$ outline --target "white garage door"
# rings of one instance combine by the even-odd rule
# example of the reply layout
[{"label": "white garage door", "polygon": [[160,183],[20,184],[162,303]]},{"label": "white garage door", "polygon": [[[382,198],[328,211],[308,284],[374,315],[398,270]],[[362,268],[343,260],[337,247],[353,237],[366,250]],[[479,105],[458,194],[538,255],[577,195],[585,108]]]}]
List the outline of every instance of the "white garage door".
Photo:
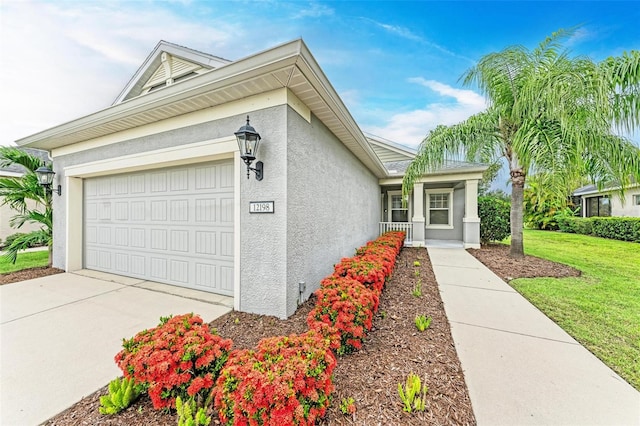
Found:
[{"label": "white garage door", "polygon": [[233,224],[233,161],[227,161],[86,179],[84,187],[84,260],[86,268],[228,295],[233,295]]}]

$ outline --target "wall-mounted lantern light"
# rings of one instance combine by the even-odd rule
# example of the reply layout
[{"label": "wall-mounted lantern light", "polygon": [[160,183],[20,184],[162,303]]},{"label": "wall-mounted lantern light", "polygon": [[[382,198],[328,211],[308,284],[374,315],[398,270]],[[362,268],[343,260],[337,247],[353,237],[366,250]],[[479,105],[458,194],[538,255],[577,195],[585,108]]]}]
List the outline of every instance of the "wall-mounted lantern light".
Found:
[{"label": "wall-mounted lantern light", "polygon": [[61,190],[61,185],[57,185],[57,190],[54,191],[52,188],[53,179],[55,174],[49,167],[45,166],[41,166],[35,170],[39,184],[47,191],[52,192],[50,193],[56,192],[60,196],[62,191]]},{"label": "wall-mounted lantern light", "polygon": [[246,124],[241,127],[238,131],[234,133],[237,139],[240,155],[247,167],[247,178],[249,178],[250,171],[254,171],[257,180],[260,181],[263,179],[263,163],[260,161],[256,162],[255,168],[250,167],[252,163],[256,158],[261,137],[249,123],[249,116],[247,116]]}]

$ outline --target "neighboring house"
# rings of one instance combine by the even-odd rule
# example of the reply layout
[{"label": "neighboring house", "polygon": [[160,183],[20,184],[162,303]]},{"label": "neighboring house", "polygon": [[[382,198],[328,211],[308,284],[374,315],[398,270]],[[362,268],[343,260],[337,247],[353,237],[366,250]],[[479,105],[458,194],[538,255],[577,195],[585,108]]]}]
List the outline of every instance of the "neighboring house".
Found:
[{"label": "neighboring house", "polygon": [[[412,149],[380,139],[365,137],[302,40],[296,40],[233,62],[162,41],[155,48],[111,107],[19,140],[20,145],[50,150],[54,160],[55,184],[62,184],[62,196],[54,195],[54,232],[53,265],[71,271],[87,268],[232,296],[236,310],[287,317],[312,293],[338,260],[386,229],[408,230],[407,244],[422,246],[430,240],[446,240],[459,246],[478,247],[477,185],[486,166],[452,163],[437,173],[426,175],[416,185],[407,205],[402,203],[401,176],[415,154]],[[262,139],[257,159],[264,163],[264,180],[248,179],[234,134],[244,124],[247,114]],[[254,202],[266,202],[268,214],[249,211]]]},{"label": "neighboring house", "polygon": [[583,217],[605,216],[632,217],[640,217],[640,184],[635,184],[627,188],[624,192],[624,200],[619,193],[619,188],[610,187],[599,190],[596,185],[588,185],[575,190],[572,195],[577,202],[580,208],[580,215]]},{"label": "neighboring house", "polygon": [[[2,200],[0,200],[0,242],[4,243],[6,241],[7,237],[16,233],[28,233],[39,229],[41,225],[26,222],[21,228],[15,228],[10,225],[11,220],[18,212],[6,204],[2,204]],[[0,178],[19,178],[23,176],[26,170],[21,165],[11,165],[0,169]],[[45,160],[48,160],[48,153],[45,151],[35,149],[23,148],[23,150],[33,155],[35,155]],[[36,202],[28,202],[27,204],[29,208],[36,208]]]}]

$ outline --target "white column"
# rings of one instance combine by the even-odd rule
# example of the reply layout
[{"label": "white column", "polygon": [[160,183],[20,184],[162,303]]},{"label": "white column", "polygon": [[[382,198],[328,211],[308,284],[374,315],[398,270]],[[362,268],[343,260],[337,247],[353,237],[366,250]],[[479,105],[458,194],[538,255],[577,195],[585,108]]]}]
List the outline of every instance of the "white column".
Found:
[{"label": "white column", "polygon": [[413,216],[411,220],[413,225],[413,247],[421,247],[425,245],[425,228],[424,205],[424,183],[415,183],[413,189]]},{"label": "white column", "polygon": [[478,215],[478,205],[477,201],[478,193],[478,184],[479,180],[475,179],[465,181],[465,215],[463,219],[463,243],[465,248],[480,248],[480,219]]},{"label": "white column", "polygon": [[478,180],[465,180],[465,218],[474,219],[478,218],[478,205],[477,201],[478,195]]}]

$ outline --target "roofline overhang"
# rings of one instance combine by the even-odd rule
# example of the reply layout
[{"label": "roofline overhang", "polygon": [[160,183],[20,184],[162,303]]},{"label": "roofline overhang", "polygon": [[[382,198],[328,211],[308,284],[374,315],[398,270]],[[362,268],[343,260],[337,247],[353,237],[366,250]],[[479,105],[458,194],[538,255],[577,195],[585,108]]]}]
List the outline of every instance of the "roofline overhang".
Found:
[{"label": "roofline overhang", "polygon": [[[620,186],[616,186],[614,187],[610,187],[599,190],[596,188],[592,190],[582,192],[574,191],[571,195],[576,197],[580,197],[599,194],[603,194],[607,195],[614,192],[622,190]],[[629,184],[624,190],[633,188],[640,187],[640,183],[634,183],[636,184]]]},{"label": "roofline overhang", "polygon": [[[180,83],[163,89],[130,99],[96,112],[17,140],[17,145],[49,150],[86,140],[79,136],[74,140],[74,136],[94,127],[111,123],[137,114],[141,115],[150,110],[169,106],[173,103],[184,101],[217,89],[245,83],[251,85],[251,80],[266,74],[291,67],[297,68],[316,93],[329,108],[342,126],[355,141],[359,149],[351,150],[379,179],[386,176],[386,170],[367,142],[366,138],[301,38],[244,58]],[[281,82],[283,87],[290,87],[290,80]],[[64,142],[56,141],[62,137],[67,138]],[[132,125],[128,128],[133,128],[138,126]]]},{"label": "roofline overhang", "polygon": [[[464,167],[453,169],[438,170],[438,171],[423,174],[420,178],[415,181],[415,183],[433,183],[434,179],[444,178],[443,181],[455,175],[455,180],[476,179],[481,179],[484,172],[489,166],[483,164],[483,165]],[[404,173],[400,174],[388,174],[386,178],[379,179],[379,185],[390,185],[402,183],[404,177]]]}]

